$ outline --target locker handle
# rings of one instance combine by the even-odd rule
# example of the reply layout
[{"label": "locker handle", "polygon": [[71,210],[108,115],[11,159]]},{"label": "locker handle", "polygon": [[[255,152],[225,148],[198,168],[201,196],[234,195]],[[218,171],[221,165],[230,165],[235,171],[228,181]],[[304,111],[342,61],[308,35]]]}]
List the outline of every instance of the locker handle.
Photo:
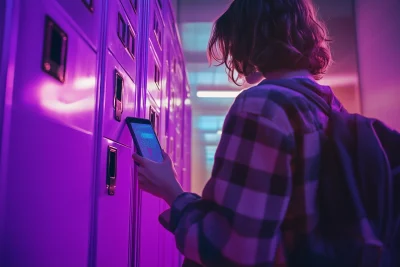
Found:
[{"label": "locker handle", "polygon": [[42,59],[42,70],[62,83],[65,81],[66,63],[67,58],[68,38],[67,34],[48,16],[46,16],[45,21],[45,26],[44,41]]},{"label": "locker handle", "polygon": [[113,147],[109,146],[108,148],[107,159],[107,163],[106,174],[107,172],[106,182],[108,193],[108,195],[112,195],[111,196],[115,194],[116,183],[117,175],[117,149]]},{"label": "locker handle", "polygon": [[123,93],[124,81],[122,75],[116,70],[115,69],[115,73],[114,92],[114,116],[115,120],[120,121],[121,121],[123,110]]}]

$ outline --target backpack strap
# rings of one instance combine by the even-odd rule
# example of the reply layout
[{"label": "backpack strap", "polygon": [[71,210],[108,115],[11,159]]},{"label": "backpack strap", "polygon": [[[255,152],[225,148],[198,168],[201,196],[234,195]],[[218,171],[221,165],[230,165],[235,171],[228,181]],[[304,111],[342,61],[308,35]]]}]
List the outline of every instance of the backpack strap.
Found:
[{"label": "backpack strap", "polygon": [[330,116],[332,109],[330,105],[320,96],[312,90],[311,85],[310,85],[303,81],[303,79],[280,79],[278,80],[265,80],[259,84],[261,85],[265,85],[267,84],[281,86],[297,92],[301,94],[307,98],[312,102],[318,106],[327,116]]}]

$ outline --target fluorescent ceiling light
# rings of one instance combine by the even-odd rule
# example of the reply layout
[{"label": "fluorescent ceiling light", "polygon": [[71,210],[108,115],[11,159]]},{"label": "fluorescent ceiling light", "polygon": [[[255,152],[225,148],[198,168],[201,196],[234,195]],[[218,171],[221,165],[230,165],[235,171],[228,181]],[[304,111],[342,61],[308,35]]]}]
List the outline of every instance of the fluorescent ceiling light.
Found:
[{"label": "fluorescent ceiling light", "polygon": [[196,95],[200,98],[234,98],[241,92],[239,91],[197,91]]}]

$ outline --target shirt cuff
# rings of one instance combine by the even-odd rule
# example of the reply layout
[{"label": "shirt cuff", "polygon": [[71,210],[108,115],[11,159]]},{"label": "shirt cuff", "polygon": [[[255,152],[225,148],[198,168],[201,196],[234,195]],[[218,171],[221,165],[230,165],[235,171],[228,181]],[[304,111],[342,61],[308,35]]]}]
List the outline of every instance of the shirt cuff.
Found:
[{"label": "shirt cuff", "polygon": [[162,213],[159,217],[159,221],[161,225],[169,231],[173,233],[177,227],[182,213],[186,208],[188,205],[197,201],[202,198],[199,195],[192,193],[185,192],[180,195],[176,198],[172,204],[170,209],[168,209]]}]

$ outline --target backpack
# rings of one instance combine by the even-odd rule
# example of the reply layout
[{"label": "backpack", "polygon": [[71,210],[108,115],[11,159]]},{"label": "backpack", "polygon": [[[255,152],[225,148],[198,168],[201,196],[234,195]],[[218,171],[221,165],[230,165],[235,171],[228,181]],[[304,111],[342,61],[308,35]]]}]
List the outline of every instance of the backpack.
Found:
[{"label": "backpack", "polygon": [[272,81],[264,81],[262,85],[271,84],[293,90],[303,95],[312,102],[328,116],[328,125],[326,131],[322,133],[323,141],[321,145],[321,170],[317,196],[319,216],[319,222],[316,228],[295,250],[287,255],[289,266],[376,267],[400,267],[400,134],[384,125],[381,121],[365,117],[358,114],[351,114],[346,111],[338,111],[332,110],[330,105],[310,88],[318,86],[303,79],[283,79]]}]

